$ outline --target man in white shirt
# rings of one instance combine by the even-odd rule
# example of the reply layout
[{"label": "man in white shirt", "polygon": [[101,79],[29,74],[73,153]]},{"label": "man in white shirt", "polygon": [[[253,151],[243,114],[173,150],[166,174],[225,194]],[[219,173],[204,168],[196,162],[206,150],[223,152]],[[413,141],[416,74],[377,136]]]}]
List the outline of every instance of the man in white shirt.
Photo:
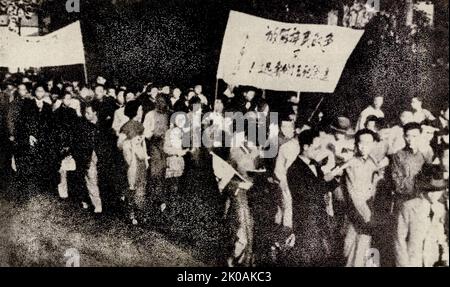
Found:
[{"label": "man in white shirt", "polygon": [[378,95],[374,97],[372,105],[369,106],[364,110],[361,113],[357,123],[356,130],[358,131],[365,128],[366,121],[368,117],[373,115],[380,119],[385,117],[384,113],[381,109],[383,105],[384,101],[384,97],[380,95]]}]

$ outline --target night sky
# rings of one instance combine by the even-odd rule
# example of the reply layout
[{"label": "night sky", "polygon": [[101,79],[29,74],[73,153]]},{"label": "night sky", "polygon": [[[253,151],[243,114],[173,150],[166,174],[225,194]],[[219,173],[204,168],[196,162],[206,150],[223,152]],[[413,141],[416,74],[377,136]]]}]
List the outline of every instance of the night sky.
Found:
[{"label": "night sky", "polygon": [[[116,79],[119,83],[138,87],[145,82],[151,81],[159,85],[175,85],[185,89],[199,83],[204,85],[207,96],[214,93],[215,79],[222,41],[226,26],[229,10],[235,10],[280,21],[303,23],[326,23],[326,12],[331,9],[336,1],[324,0],[305,1],[295,0],[273,0],[269,1],[255,0],[130,0],[116,0],[116,6],[109,0],[81,0],[81,13],[67,13],[65,9],[65,0],[53,0],[43,10],[52,17],[51,31],[60,28],[79,19],[81,22],[90,80],[101,74],[109,79]],[[353,119],[368,104],[373,93],[384,93],[387,97],[387,104],[406,108],[409,100],[404,96],[418,85],[410,74],[418,73],[401,64],[410,60],[410,55],[392,55],[392,47],[383,55],[385,43],[381,42],[371,46],[367,46],[367,39],[377,34],[377,27],[373,28],[368,27],[363,38],[349,60],[334,95],[325,95],[323,107],[331,113],[341,113]],[[433,101],[446,98],[448,68],[443,75],[439,74]],[[323,95],[304,93],[302,99],[306,110],[312,110]],[[446,28],[440,39],[448,39],[448,11],[442,18]],[[437,82],[435,78],[421,84],[424,93],[432,94],[425,87]],[[448,52],[448,44],[439,43],[434,51]],[[417,65],[416,70],[428,70],[430,63],[423,67]],[[390,113],[396,117],[397,111]]]}]

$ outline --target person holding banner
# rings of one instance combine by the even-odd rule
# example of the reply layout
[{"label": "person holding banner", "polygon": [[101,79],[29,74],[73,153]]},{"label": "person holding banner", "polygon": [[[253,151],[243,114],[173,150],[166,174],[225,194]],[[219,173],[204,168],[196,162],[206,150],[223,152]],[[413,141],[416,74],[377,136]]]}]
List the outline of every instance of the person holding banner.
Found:
[{"label": "person holding banner", "polygon": [[254,221],[252,212],[249,205],[249,193],[253,185],[252,172],[257,171],[257,161],[260,155],[260,152],[255,143],[250,140],[244,131],[237,131],[233,140],[233,145],[230,151],[230,164],[237,172],[240,176],[233,176],[226,189],[226,194],[228,195],[230,206],[228,216],[233,237],[232,242],[232,252],[227,261],[228,267],[241,266],[249,267],[254,265],[255,256],[253,250]]}]

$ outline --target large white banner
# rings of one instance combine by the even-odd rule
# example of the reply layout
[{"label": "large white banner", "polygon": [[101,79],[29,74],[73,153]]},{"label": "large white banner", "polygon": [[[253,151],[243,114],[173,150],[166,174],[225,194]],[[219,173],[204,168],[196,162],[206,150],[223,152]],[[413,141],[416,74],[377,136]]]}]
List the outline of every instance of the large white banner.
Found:
[{"label": "large white banner", "polygon": [[230,84],[254,86],[263,89],[282,91],[315,92],[333,93],[348,59],[365,31],[326,25],[292,24],[269,20],[234,11],[231,11],[229,17],[223,43],[217,77]]},{"label": "large white banner", "polygon": [[85,57],[80,24],[78,21],[54,32],[44,36],[31,37],[21,37],[13,33],[5,32],[0,34],[0,66],[11,67],[21,67],[25,68],[32,67],[40,67],[61,66],[79,64],[85,64]]}]

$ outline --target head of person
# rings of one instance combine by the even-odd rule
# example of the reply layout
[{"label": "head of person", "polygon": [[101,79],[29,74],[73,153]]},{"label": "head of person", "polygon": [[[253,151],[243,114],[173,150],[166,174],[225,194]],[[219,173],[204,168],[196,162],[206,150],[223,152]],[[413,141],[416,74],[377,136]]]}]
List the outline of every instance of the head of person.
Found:
[{"label": "head of person", "polygon": [[150,94],[152,98],[156,99],[159,93],[159,89],[156,87],[152,87],[150,91]]},{"label": "head of person", "polygon": [[221,98],[217,98],[214,102],[214,112],[218,113],[222,113],[224,110],[224,106],[223,102]]},{"label": "head of person", "polygon": [[281,122],[280,130],[283,136],[288,139],[292,139],[295,135],[295,124],[293,121],[285,120]]},{"label": "head of person", "polygon": [[61,100],[62,100],[62,104],[66,107],[70,107],[71,106],[72,98],[72,94],[70,93],[64,93]]},{"label": "head of person", "polygon": [[447,108],[444,112],[443,110],[442,116],[443,114],[443,119],[447,121],[449,121],[449,108]]},{"label": "head of person", "polygon": [[415,111],[421,110],[422,109],[423,99],[421,98],[422,97],[416,96],[411,99],[411,108]]},{"label": "head of person", "polygon": [[136,99],[136,97],[134,93],[132,92],[127,92],[125,98],[125,100],[127,103]]},{"label": "head of person", "polygon": [[173,91],[173,96],[175,99],[179,99],[181,96],[181,90],[179,88],[175,88]]},{"label": "head of person", "polygon": [[298,137],[298,138],[300,145],[300,151],[301,155],[311,160],[315,160],[317,153],[320,148],[320,136],[318,131],[317,130],[309,129],[309,130],[302,131]]},{"label": "head of person", "polygon": [[422,129],[420,124],[416,123],[412,122],[414,123],[409,123],[404,126],[403,129],[406,146],[413,150],[417,150],[420,144],[422,133]]},{"label": "head of person", "polygon": [[117,102],[120,106],[124,105],[126,101],[125,96],[125,92],[123,91],[119,91],[117,94],[116,100]]},{"label": "head of person", "polygon": [[160,96],[159,95],[156,99],[155,104],[155,108],[157,112],[163,114],[167,113],[167,108],[168,110],[167,103],[164,97]]},{"label": "head of person", "polygon": [[136,101],[134,100],[127,103],[125,107],[124,114],[130,119],[138,119],[142,118],[142,110],[139,101]]},{"label": "head of person", "polygon": [[38,100],[43,100],[46,94],[45,87],[44,89],[43,85],[37,85],[35,88],[34,93],[34,97]]},{"label": "head of person", "polygon": [[359,131],[358,131],[355,136],[355,145],[358,152],[362,157],[367,157],[371,154],[374,149],[376,144],[378,141],[378,134],[371,130],[367,129],[363,129]]},{"label": "head of person", "polygon": [[103,85],[96,85],[94,89],[95,98],[98,100],[102,100],[104,97],[106,93],[105,94],[105,89]]},{"label": "head of person", "polygon": [[437,129],[434,127],[433,127],[432,123],[428,122],[429,121],[424,121],[421,126],[422,130],[422,137],[426,143],[431,143],[435,135],[435,132],[439,129]]},{"label": "head of person", "polygon": [[74,90],[72,85],[66,84],[68,85],[65,85],[63,90],[64,92],[73,93]]},{"label": "head of person", "polygon": [[89,122],[93,123],[97,123],[98,121],[98,113],[100,105],[98,102],[98,101],[95,100],[87,104],[85,111],[85,117]]},{"label": "head of person", "polygon": [[116,98],[116,89],[112,87],[110,87],[109,89],[108,87],[107,94],[109,97]]},{"label": "head of person", "polygon": [[186,127],[187,120],[187,116],[186,113],[182,112],[175,112],[171,117],[171,121],[174,127],[177,127],[183,129]]},{"label": "head of person", "polygon": [[371,130],[375,132],[377,132],[379,128],[379,121],[378,117],[372,115],[368,117],[367,118],[365,124],[365,128]]},{"label": "head of person", "polygon": [[169,86],[165,86],[161,89],[161,93],[164,95],[170,95],[170,88]]},{"label": "head of person", "polygon": [[403,111],[400,116],[400,122],[402,126],[404,126],[409,123],[413,122],[413,113],[409,111]]},{"label": "head of person", "polygon": [[202,85],[196,85],[194,88],[194,92],[198,95],[202,94],[203,90],[203,89]]},{"label": "head of person", "polygon": [[373,107],[376,109],[381,109],[382,105],[383,107],[384,101],[384,97],[380,95],[378,95],[373,98]]},{"label": "head of person", "polygon": [[18,91],[17,89],[18,94],[21,98],[25,98],[28,94],[29,92],[27,86],[24,84],[20,84],[18,87]]},{"label": "head of person", "polygon": [[47,80],[47,87],[50,91],[54,86],[54,81],[53,80],[49,80],[48,82]]},{"label": "head of person", "polygon": [[334,136],[337,141],[345,140],[346,139],[348,134],[350,134],[352,130],[351,126],[351,122],[349,118],[341,116],[342,117],[338,117],[330,127],[333,132]]},{"label": "head of person", "polygon": [[248,101],[252,101],[255,97],[256,96],[256,92],[253,90],[248,90],[244,95],[246,100]]}]

